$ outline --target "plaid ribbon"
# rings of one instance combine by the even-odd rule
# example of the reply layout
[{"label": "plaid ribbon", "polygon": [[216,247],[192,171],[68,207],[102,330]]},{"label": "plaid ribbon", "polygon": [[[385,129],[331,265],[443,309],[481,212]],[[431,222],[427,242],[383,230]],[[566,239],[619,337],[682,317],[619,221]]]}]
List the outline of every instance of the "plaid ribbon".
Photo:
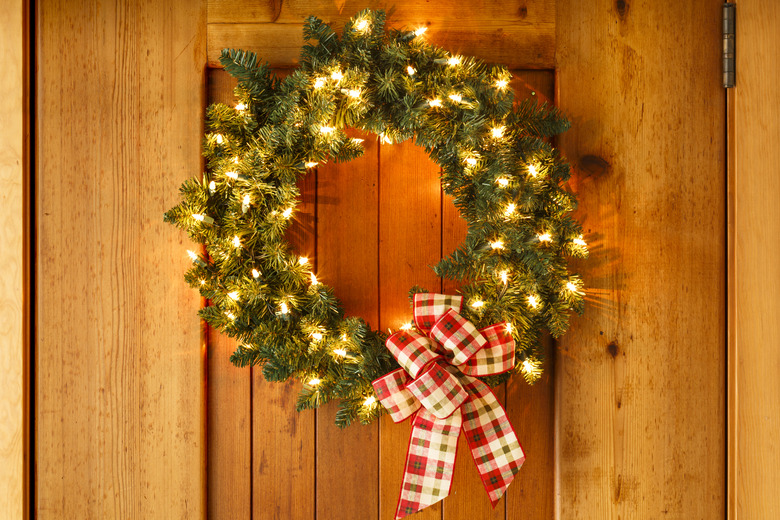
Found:
[{"label": "plaid ribbon", "polygon": [[378,399],[396,423],[414,415],[403,480],[395,520],[421,510],[448,496],[452,482],[458,439],[462,428],[466,435],[470,450],[493,507],[503,495],[526,459],[522,448],[503,408],[487,385],[471,376],[496,375],[514,367],[515,343],[504,322],[479,329],[460,315],[462,297],[429,293],[419,293],[414,295],[414,320],[420,332],[400,331],[387,338],[386,345],[402,367],[372,382]]}]

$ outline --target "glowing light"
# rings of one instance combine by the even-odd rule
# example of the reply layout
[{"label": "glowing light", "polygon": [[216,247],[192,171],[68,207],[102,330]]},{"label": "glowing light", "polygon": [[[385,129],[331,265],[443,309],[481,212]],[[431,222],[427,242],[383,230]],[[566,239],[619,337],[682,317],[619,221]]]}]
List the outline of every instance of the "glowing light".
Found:
[{"label": "glowing light", "polygon": [[429,106],[434,107],[438,107],[442,106],[442,102],[440,99],[436,98],[428,101]]},{"label": "glowing light", "polygon": [[484,301],[480,300],[476,300],[470,305],[474,308],[480,308],[484,306]]},{"label": "glowing light", "polygon": [[536,165],[532,164],[528,166],[528,173],[533,177],[537,176],[538,172],[538,168]]},{"label": "glowing light", "polygon": [[476,158],[472,157],[468,157],[470,158],[466,158],[465,161],[469,166],[476,166],[477,162],[478,162]]},{"label": "glowing light", "polygon": [[338,70],[331,74],[331,78],[337,82],[341,81],[343,79],[343,75],[340,70],[339,72]]},{"label": "glowing light", "polygon": [[533,309],[537,308],[539,304],[539,300],[538,296],[534,295],[529,295],[527,298],[529,304]]},{"label": "glowing light", "polygon": [[197,213],[192,215],[192,218],[200,222],[203,222],[205,217],[202,215]]},{"label": "glowing light", "polygon": [[305,163],[305,167],[309,169],[312,168],[316,167],[318,164],[318,162],[313,162],[307,162]]},{"label": "glowing light", "polygon": [[496,81],[495,86],[500,90],[502,90],[507,87],[508,83],[508,81],[504,79],[501,79]]},{"label": "glowing light", "polygon": [[355,24],[355,28],[359,31],[363,32],[367,29],[369,25],[369,21],[365,19],[361,19]]},{"label": "glowing light", "polygon": [[507,321],[505,328],[505,329],[508,334],[512,334],[513,328],[512,324],[508,322]]},{"label": "glowing light", "polygon": [[333,350],[333,353],[337,355],[337,356],[344,357],[347,355],[347,351],[346,350],[341,348],[338,348]]},{"label": "glowing light", "polygon": [[216,189],[216,183],[215,181],[211,181],[209,184],[209,190],[212,194]]},{"label": "glowing light", "polygon": [[448,96],[451,100],[457,103],[460,103],[462,100],[462,96],[456,93],[453,93]]},{"label": "glowing light", "polygon": [[505,129],[505,128],[506,127],[503,126],[499,127],[494,127],[491,131],[493,137],[498,139],[499,138],[503,137]]},{"label": "glowing light", "polygon": [[328,135],[334,132],[335,128],[334,127],[326,126],[320,126],[320,132],[324,134]]},{"label": "glowing light", "polygon": [[226,313],[225,311],[225,315],[232,321],[236,319],[235,315],[231,312],[227,311]]},{"label": "glowing light", "polygon": [[545,233],[543,234],[539,234],[538,236],[538,240],[541,242],[548,242],[552,240],[551,234],[549,233]]},{"label": "glowing light", "polygon": [[573,242],[576,245],[583,247],[587,246],[587,244],[582,237],[582,235],[581,235],[577,238],[573,239],[572,243]]},{"label": "glowing light", "polygon": [[323,339],[323,335],[321,333],[317,332],[311,334],[312,337],[315,341],[319,341]]},{"label": "glowing light", "polygon": [[206,281],[204,279],[200,279],[200,281],[199,279],[200,285],[205,285]]},{"label": "glowing light", "polygon": [[497,250],[503,249],[504,245],[503,241],[499,240],[490,243],[492,249]]},{"label": "glowing light", "polygon": [[308,385],[311,386],[316,386],[320,384],[321,380],[318,378],[313,378],[308,381]]},{"label": "glowing light", "polygon": [[215,138],[215,142],[218,144],[223,144],[224,140],[223,136],[220,134],[216,134]]},{"label": "glowing light", "polygon": [[232,171],[226,171],[225,174],[228,177],[235,180],[238,179],[238,173],[235,173],[237,172],[230,170]]},{"label": "glowing light", "polygon": [[383,144],[393,144],[393,142],[391,138],[386,135],[387,134],[382,133],[381,135],[380,133],[380,143]]},{"label": "glowing light", "polygon": [[400,326],[400,330],[406,331],[411,330],[413,326],[412,323],[406,322],[408,323],[405,323]]},{"label": "glowing light", "polygon": [[233,300],[236,301],[240,300],[239,299],[239,295],[238,291],[233,291],[229,293],[226,295]]},{"label": "glowing light", "polygon": [[409,76],[413,76],[416,72],[416,70],[415,68],[411,66],[407,66],[406,70]]},{"label": "glowing light", "polygon": [[314,273],[310,273],[311,280],[311,284],[313,285],[317,285],[319,283]]},{"label": "glowing light", "polygon": [[375,396],[370,396],[363,402],[363,406],[365,407],[369,407],[375,404],[376,402],[377,401]]},{"label": "glowing light", "polygon": [[250,206],[251,200],[251,198],[249,194],[245,194],[243,198],[242,203],[242,212],[245,213],[247,212]]},{"label": "glowing light", "polygon": [[576,292],[577,291],[577,287],[574,283],[570,281],[571,282],[567,282],[566,287],[567,290],[572,292]]},{"label": "glowing light", "polygon": [[361,138],[351,138],[351,141],[356,144],[360,144],[365,141]]},{"label": "glowing light", "polygon": [[522,362],[523,370],[527,373],[531,373],[535,371],[535,367],[533,363],[529,360],[527,359]]},{"label": "glowing light", "polygon": [[345,332],[343,335],[342,333],[341,340],[346,342],[347,341],[348,341],[347,335]]},{"label": "glowing light", "polygon": [[187,250],[187,253],[191,260],[194,261],[198,260],[199,257],[198,254],[191,250]]},{"label": "glowing light", "polygon": [[324,86],[326,81],[325,78],[320,77],[315,80],[314,87],[315,89],[319,89],[323,87]]},{"label": "glowing light", "polygon": [[309,260],[308,257],[305,257],[301,256],[300,258],[299,256],[298,263],[301,265],[305,265],[307,264]]},{"label": "glowing light", "polygon": [[232,158],[232,162],[235,164],[238,164],[239,162],[239,157],[236,156]]},{"label": "glowing light", "polygon": [[356,89],[352,89],[347,92],[350,97],[355,98],[359,98],[361,94],[361,91]]},{"label": "glowing light", "polygon": [[284,302],[283,301],[280,305],[280,310],[281,314],[287,314],[289,311],[287,304]]},{"label": "glowing light", "polygon": [[427,30],[427,27],[420,27],[414,31],[414,35],[420,37],[418,36],[422,36]]},{"label": "glowing light", "polygon": [[450,66],[456,66],[460,64],[462,59],[458,56],[452,56],[447,60],[447,64]]},{"label": "glowing light", "polygon": [[253,278],[258,279],[261,273],[256,269],[252,269],[251,273],[253,277]]},{"label": "glowing light", "polygon": [[248,107],[243,103],[238,103],[235,107],[236,110],[239,111],[243,111]]},{"label": "glowing light", "polygon": [[508,204],[505,210],[505,214],[506,216],[510,216],[514,213],[516,209],[516,205],[513,203],[509,203],[511,204]]},{"label": "glowing light", "polygon": [[282,216],[286,219],[290,218],[292,214],[293,210],[291,207],[286,209],[282,212]]},{"label": "glowing light", "polygon": [[503,283],[506,284],[508,283],[508,271],[505,270],[500,272],[500,277]]},{"label": "glowing light", "polygon": [[240,238],[238,236],[234,236],[233,241],[233,246],[237,248],[240,248],[241,246]]},{"label": "glowing light", "polygon": [[503,187],[507,187],[509,183],[509,180],[505,178],[498,178],[496,181],[499,185]]}]

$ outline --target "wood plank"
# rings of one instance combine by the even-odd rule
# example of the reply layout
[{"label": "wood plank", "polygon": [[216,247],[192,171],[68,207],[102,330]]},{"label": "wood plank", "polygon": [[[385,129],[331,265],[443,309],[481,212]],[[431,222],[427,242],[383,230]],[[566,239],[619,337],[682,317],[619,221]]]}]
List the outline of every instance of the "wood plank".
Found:
[{"label": "wood plank", "polygon": [[[375,135],[349,131],[349,136],[364,139],[364,156],[347,163],[330,163],[317,168],[317,275],[325,283],[331,286],[342,303],[346,314],[363,317],[372,327],[377,327],[379,322],[378,223],[378,184],[379,180],[378,143]],[[346,429],[340,429],[334,424],[338,403],[332,402],[317,411],[317,489],[316,494],[317,518],[340,518],[346,520],[365,520],[377,517],[379,500],[378,494],[379,428],[378,422],[368,426],[355,424]]]},{"label": "wood plank", "polygon": [[556,372],[558,514],[563,518],[725,518],[725,191],[724,94],[721,85],[720,54],[720,3],[711,1],[641,3],[600,1],[596,4],[565,0],[558,4],[556,55],[559,69],[560,104],[575,124],[560,140],[560,147],[578,170],[574,187],[581,201],[579,212],[592,255],[581,267],[588,293],[585,317],[573,319],[571,330],[559,342]]},{"label": "wood plank", "polygon": [[[208,518],[251,518],[252,500],[252,368],[236,368],[230,361],[230,356],[237,346],[234,340],[209,327],[208,332],[208,391],[207,468]],[[238,82],[222,69],[209,69],[207,95],[209,105],[216,102],[235,104],[233,90]]]},{"label": "wood plank", "polygon": [[[252,415],[253,427],[253,520],[309,520],[316,517],[316,420],[314,411],[298,413],[295,408],[301,385],[297,380],[279,383],[265,381],[260,370],[254,370]],[[293,251],[308,258],[316,265],[316,197],[317,175],[311,173],[298,182],[300,200],[292,223],[286,234]]]},{"label": "wood plank", "polygon": [[735,283],[730,294],[730,306],[734,314],[730,327],[735,336],[731,346],[734,375],[729,383],[735,393],[735,408],[729,408],[730,418],[736,420],[733,456],[730,460],[730,473],[734,474],[730,491],[730,516],[736,520],[779,517],[780,513],[780,497],[777,492],[780,482],[780,433],[780,329],[777,318],[780,314],[780,268],[777,259],[780,254],[780,212],[777,205],[780,189],[777,166],[780,161],[780,108],[776,94],[776,81],[780,71],[780,7],[776,2],[744,0],[737,4],[737,35],[738,43],[736,88],[730,92],[733,127],[730,152],[734,164],[731,173],[734,230],[731,243],[736,249],[733,268]]},{"label": "wood plank", "polygon": [[[429,267],[436,264],[441,256],[441,195],[438,166],[433,163],[422,149],[416,148],[410,140],[402,144],[382,145],[380,149],[379,224],[380,329],[397,328],[412,318],[407,291],[416,284],[432,291],[440,291],[440,281]],[[394,518],[402,479],[411,428],[409,419],[397,425],[386,415],[380,419],[379,515],[381,519]],[[415,520],[430,520],[441,518],[441,502],[414,516]]]},{"label": "wood plank", "polygon": [[24,2],[17,0],[6,4],[5,15],[0,22],[0,62],[3,66],[3,73],[0,79],[0,120],[3,124],[0,130],[0,180],[4,189],[0,192],[0,260],[3,269],[0,278],[0,329],[4,331],[4,346],[0,351],[0,371],[3,375],[0,385],[0,518],[21,518],[28,513],[26,502],[28,436],[26,432],[26,418],[28,411],[25,395],[28,387],[25,362],[29,337],[25,330],[27,277],[26,238],[27,189],[29,166],[27,161],[28,139],[26,118],[27,78],[28,73],[25,29]]},{"label": "wood plank", "polygon": [[316,15],[340,31],[348,19],[364,7],[383,8],[389,13],[387,26],[415,28],[424,25],[429,28],[426,36],[431,42],[461,54],[478,56],[487,61],[501,63],[511,68],[552,68],[554,64],[555,2],[551,0],[496,2],[489,0],[456,4],[444,0],[390,4],[384,1],[347,7],[329,2],[313,3],[299,0],[281,3],[271,2],[251,2],[246,9],[237,8],[234,0],[222,2],[212,0],[209,11],[209,66],[219,66],[218,58],[223,48],[240,48],[256,52],[273,66],[288,67],[297,64],[302,44],[302,23],[309,14]]},{"label": "wood plank", "polygon": [[200,298],[181,278],[190,262],[185,253],[187,238],[162,221],[163,212],[176,203],[180,182],[201,170],[200,144],[204,101],[205,4],[168,2],[138,5],[134,2],[101,3],[48,0],[38,3],[38,51],[37,218],[36,473],[36,512],[39,518],[201,518],[205,516],[205,362],[197,310]]}]

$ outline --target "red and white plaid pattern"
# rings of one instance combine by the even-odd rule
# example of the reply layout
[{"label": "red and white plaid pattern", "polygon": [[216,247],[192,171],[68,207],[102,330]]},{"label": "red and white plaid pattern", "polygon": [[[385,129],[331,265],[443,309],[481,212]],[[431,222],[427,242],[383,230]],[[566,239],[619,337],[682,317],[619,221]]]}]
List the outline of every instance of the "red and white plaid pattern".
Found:
[{"label": "red and white plaid pattern", "polygon": [[396,514],[396,520],[417,512],[445,498],[450,490],[462,420],[461,413],[457,411],[446,419],[437,418],[423,408],[416,415],[411,433],[402,487]]},{"label": "red and white plaid pattern", "polygon": [[406,370],[412,377],[416,377],[422,368],[430,362],[440,356],[433,351],[433,346],[430,339],[426,336],[413,331],[399,331],[390,336],[386,341],[386,345],[398,362],[400,366]]},{"label": "red and white plaid pattern", "polygon": [[[486,385],[470,376],[501,373],[514,367],[514,341],[505,323],[495,324],[478,331],[474,325],[459,314],[462,297],[428,293],[414,295],[414,316],[418,329],[434,338],[410,331],[401,331],[390,336],[385,344],[402,367],[372,382],[378,397],[396,423],[416,412],[410,441],[405,473],[395,519],[417,512],[449,495],[461,423],[466,431],[471,451],[493,506],[500,499],[524,461],[524,453],[501,405]],[[404,369],[414,378],[410,383]]]},{"label": "red and white plaid pattern", "polygon": [[413,311],[415,323],[418,329],[426,334],[428,334],[438,318],[444,314],[449,309],[453,309],[459,313],[462,306],[462,297],[454,295],[447,295],[435,293],[415,293],[413,301]]},{"label": "red and white plaid pattern", "polygon": [[462,373],[472,376],[483,376],[500,374],[514,368],[515,352],[515,342],[512,334],[508,332],[506,321],[483,328],[480,331],[487,341],[487,345],[466,361],[466,363],[458,367]]},{"label": "red and white plaid pattern", "polygon": [[450,308],[436,321],[430,332],[431,337],[443,346],[446,358],[454,365],[460,365],[464,363],[487,344],[487,340],[473,324],[464,318],[456,311]]},{"label": "red and white plaid pattern", "polygon": [[461,408],[463,418],[463,427],[474,460],[493,506],[498,502],[520,469],[525,459],[523,450],[503,408],[487,385],[468,376],[460,378],[471,397]]},{"label": "red and white plaid pattern", "polygon": [[437,363],[433,363],[431,367],[409,384],[407,388],[421,403],[425,408],[437,417],[442,419],[450,416],[467,399],[468,395],[456,377]]},{"label": "red and white plaid pattern", "polygon": [[389,373],[373,382],[372,384],[375,390],[377,398],[380,402],[388,411],[391,417],[394,422],[400,422],[404,420],[420,408],[421,403],[406,386],[410,378],[402,368]]}]

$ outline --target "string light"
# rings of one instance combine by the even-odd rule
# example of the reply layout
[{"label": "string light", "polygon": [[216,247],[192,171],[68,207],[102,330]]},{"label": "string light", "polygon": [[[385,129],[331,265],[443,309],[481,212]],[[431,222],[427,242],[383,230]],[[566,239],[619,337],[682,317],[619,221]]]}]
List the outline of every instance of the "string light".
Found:
[{"label": "string light", "polygon": [[361,91],[356,89],[352,89],[347,92],[350,97],[355,98],[359,98],[361,94]]},{"label": "string light", "polygon": [[316,341],[319,341],[323,339],[323,335],[322,334],[318,332],[315,332],[311,334],[312,338]]},{"label": "string light", "polygon": [[566,289],[571,292],[576,292],[577,290],[577,285],[570,281],[566,283]]},{"label": "string light", "polygon": [[473,157],[469,157],[465,159],[465,162],[470,166],[476,166],[478,161],[477,160],[477,159]]},{"label": "string light", "polygon": [[318,162],[315,162],[311,161],[313,162],[306,162],[305,165],[306,168],[309,169],[316,167],[318,164]]},{"label": "string light", "polygon": [[500,272],[500,277],[503,283],[506,284],[508,283],[508,271],[506,270]]},{"label": "string light", "polygon": [[288,219],[289,219],[292,214],[293,210],[291,207],[286,209],[282,212],[282,214],[283,218]]},{"label": "string light", "polygon": [[200,279],[200,281],[199,279],[200,285],[205,285],[206,281],[204,279]]},{"label": "string light", "polygon": [[363,32],[368,28],[369,24],[368,20],[364,19],[360,19],[355,25],[355,27],[358,31]]},{"label": "string light", "polygon": [[238,164],[239,162],[239,157],[236,156],[232,158],[232,162],[235,164]]},{"label": "string light", "polygon": [[504,79],[500,79],[496,81],[495,86],[500,90],[501,90],[505,89],[508,84],[508,81]]},{"label": "string light", "polygon": [[328,135],[334,132],[335,128],[334,127],[326,126],[320,126],[320,132],[324,134]]},{"label": "string light", "polygon": [[216,134],[215,139],[216,143],[221,145],[222,143],[223,145],[224,140],[223,136],[220,134]]},{"label": "string light", "polygon": [[497,250],[499,250],[504,248],[504,244],[502,240],[498,240],[490,243],[492,249]]},{"label": "string light", "polygon": [[411,330],[413,326],[412,323],[408,322],[403,324],[398,328],[403,331],[407,331]]},{"label": "string light", "polygon": [[243,198],[242,205],[242,212],[245,213],[247,212],[250,206],[251,200],[251,198],[249,194],[245,194]]},{"label": "string light", "polygon": [[535,309],[536,308],[537,308],[539,304],[539,300],[537,296],[532,294],[527,297],[528,302],[531,307]]},{"label": "string light", "polygon": [[205,218],[202,214],[200,214],[194,213],[196,214],[192,214],[192,218],[196,220],[196,221],[203,222]]},{"label": "string light", "polygon": [[494,127],[491,131],[493,137],[498,139],[499,138],[503,137],[505,129],[505,128],[506,127],[503,126],[499,127]]},{"label": "string light", "polygon": [[226,171],[225,174],[228,177],[234,180],[237,180],[238,178],[238,174],[234,171],[230,170],[232,171]]},{"label": "string light", "polygon": [[529,362],[531,361],[527,359],[522,362],[523,370],[527,373],[531,373],[533,372],[535,367],[534,366],[532,362]]},{"label": "string light", "polygon": [[233,246],[237,248],[240,248],[241,246],[240,238],[236,235],[233,239]]},{"label": "string light", "polygon": [[551,234],[549,233],[545,233],[543,234],[539,234],[538,236],[538,240],[541,242],[548,242],[552,240]]},{"label": "string light", "polygon": [[346,342],[347,340],[348,342],[347,334],[345,333],[343,333],[341,337],[341,340]]},{"label": "string light", "polygon": [[516,206],[514,203],[509,203],[511,204],[508,204],[505,210],[505,215],[508,217],[512,215],[515,212]]},{"label": "string light", "polygon": [[509,180],[505,178],[498,178],[496,181],[499,185],[503,187],[507,187],[509,183]]},{"label": "string light", "polygon": [[451,56],[447,61],[448,65],[451,66],[456,66],[460,64],[462,59],[458,56]]},{"label": "string light", "polygon": [[377,401],[375,396],[370,396],[363,402],[363,406],[365,407],[369,407],[375,404],[376,402]]},{"label": "string light", "polygon": [[344,357],[347,355],[347,351],[345,349],[341,348],[338,348],[333,350],[333,353],[340,357]]},{"label": "string light", "polygon": [[576,245],[583,247],[587,246],[587,244],[584,240],[581,234],[580,236],[574,239],[573,240],[572,242]]},{"label": "string light", "polygon": [[505,331],[509,334],[512,334],[513,330],[513,327],[511,323],[509,322],[507,322],[505,327]]},{"label": "string light", "polygon": [[460,103],[462,100],[462,96],[456,93],[455,93],[448,95],[449,99],[450,99],[457,103]]},{"label": "string light", "polygon": [[473,308],[480,308],[484,306],[484,301],[480,300],[476,300],[471,304]]},{"label": "string light", "polygon": [[316,285],[319,283],[314,273],[310,273],[311,281],[311,285]]},{"label": "string light", "polygon": [[233,291],[229,293],[226,295],[233,300],[236,301],[240,300],[239,299],[239,295],[238,291]]},{"label": "string light", "polygon": [[321,380],[318,378],[313,378],[308,381],[308,385],[311,386],[316,386],[320,384]]},{"label": "string light", "polygon": [[364,139],[360,138],[351,138],[351,141],[356,144],[360,144],[364,142]]},{"label": "string light", "polygon": [[301,256],[300,258],[299,256],[298,263],[301,265],[305,265],[307,264],[309,260],[308,257],[305,257]]},{"label": "string light", "polygon": [[382,133],[381,135],[380,133],[380,143],[385,144],[393,144],[393,142],[391,138],[386,135],[387,134]]},{"label": "string light", "polygon": [[430,107],[438,107],[442,106],[442,102],[440,99],[436,98],[435,99],[429,100],[428,103]]},{"label": "string light", "polygon": [[210,193],[214,193],[214,192],[216,189],[216,183],[215,181],[211,181],[209,184],[209,189]]},{"label": "string light", "polygon": [[190,258],[193,262],[199,259],[199,255],[193,251],[191,250],[187,250],[187,253]]},{"label": "string light", "polygon": [[234,321],[236,319],[235,315],[231,312],[230,311],[226,311],[225,314],[231,321]]},{"label": "string light", "polygon": [[340,82],[343,78],[343,74],[339,70],[335,71],[331,74],[331,78],[337,82]]},{"label": "string light", "polygon": [[248,107],[243,103],[238,103],[235,107],[236,110],[239,111],[243,111]]},{"label": "string light", "polygon": [[315,80],[314,87],[315,89],[319,89],[323,87],[324,86],[326,81],[325,78],[320,77]]},{"label": "string light", "polygon": [[533,177],[537,176],[538,172],[538,169],[536,165],[532,164],[528,166],[528,173]]},{"label": "string light", "polygon": [[416,72],[416,69],[410,65],[406,69],[409,76],[413,76]]},{"label": "string light", "polygon": [[285,302],[281,302],[280,306],[280,310],[281,314],[288,314],[289,310],[287,305]]},{"label": "string light", "polygon": [[414,35],[418,37],[423,35],[427,30],[427,27],[423,27],[425,26],[419,28],[414,31]]},{"label": "string light", "polygon": [[254,279],[255,277],[255,279],[259,278],[260,274],[260,272],[256,269],[252,269],[251,273]]}]

